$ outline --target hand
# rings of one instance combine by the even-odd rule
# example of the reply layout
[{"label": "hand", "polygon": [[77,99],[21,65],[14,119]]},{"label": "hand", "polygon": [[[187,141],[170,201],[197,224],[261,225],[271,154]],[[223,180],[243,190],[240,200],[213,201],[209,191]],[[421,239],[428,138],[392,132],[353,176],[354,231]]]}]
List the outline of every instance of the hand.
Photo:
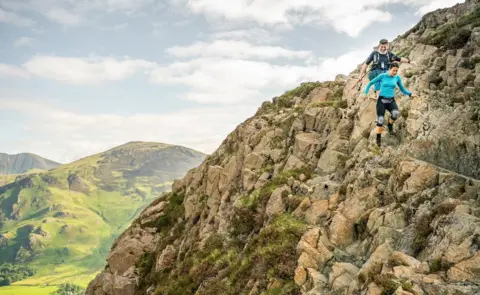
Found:
[{"label": "hand", "polygon": [[418,95],[417,94],[413,94],[412,92],[411,98],[418,98]]},{"label": "hand", "polygon": [[414,61],[410,61],[409,63],[413,66],[416,66],[418,64]]}]

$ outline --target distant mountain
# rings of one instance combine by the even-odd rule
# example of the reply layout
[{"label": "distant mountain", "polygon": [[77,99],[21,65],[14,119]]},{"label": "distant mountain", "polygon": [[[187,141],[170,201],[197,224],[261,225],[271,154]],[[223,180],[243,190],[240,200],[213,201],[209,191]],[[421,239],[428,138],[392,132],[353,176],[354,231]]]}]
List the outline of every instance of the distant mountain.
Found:
[{"label": "distant mountain", "polygon": [[37,155],[28,153],[24,153],[13,155],[9,155],[4,153],[0,153],[0,174],[21,174],[26,172],[32,169],[49,170],[57,167],[62,164],[41,157]]},{"label": "distant mountain", "polygon": [[0,263],[12,263],[33,266],[37,271],[36,275],[20,283],[29,285],[65,283],[75,278],[79,284],[85,285],[102,266],[115,237],[130,224],[133,218],[155,198],[170,190],[173,180],[181,178],[191,169],[201,164],[207,155],[185,147],[158,143],[131,142],[105,152],[84,158],[72,163],[60,166],[52,170],[16,176],[10,183],[0,187]]}]

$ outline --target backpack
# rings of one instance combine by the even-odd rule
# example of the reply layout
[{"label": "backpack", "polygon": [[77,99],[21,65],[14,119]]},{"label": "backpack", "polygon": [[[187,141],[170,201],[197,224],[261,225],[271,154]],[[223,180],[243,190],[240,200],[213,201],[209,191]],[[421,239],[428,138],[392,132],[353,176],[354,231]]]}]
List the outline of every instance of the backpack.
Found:
[{"label": "backpack", "polygon": [[[370,71],[377,65],[379,61],[379,57],[380,53],[376,50],[375,51],[374,58],[372,64],[371,68],[370,66]],[[390,64],[391,60],[392,61],[389,53],[391,52],[387,50],[386,55],[387,53],[387,58]],[[388,70],[388,66],[387,64],[387,68]]]}]

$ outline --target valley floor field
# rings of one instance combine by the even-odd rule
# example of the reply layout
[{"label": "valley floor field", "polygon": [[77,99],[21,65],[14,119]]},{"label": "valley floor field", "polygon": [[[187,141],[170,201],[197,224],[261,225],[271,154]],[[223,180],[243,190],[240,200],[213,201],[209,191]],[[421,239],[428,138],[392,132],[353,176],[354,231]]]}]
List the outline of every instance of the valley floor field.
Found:
[{"label": "valley floor field", "polygon": [[58,288],[55,286],[44,286],[46,287],[38,286],[8,286],[6,287],[0,287],[0,295],[48,295],[52,292],[56,290]]}]

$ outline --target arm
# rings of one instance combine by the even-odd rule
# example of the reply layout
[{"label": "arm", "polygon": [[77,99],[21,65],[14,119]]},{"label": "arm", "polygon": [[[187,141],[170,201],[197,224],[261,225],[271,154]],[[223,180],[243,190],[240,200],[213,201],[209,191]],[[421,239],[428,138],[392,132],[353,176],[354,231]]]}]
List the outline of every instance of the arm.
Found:
[{"label": "arm", "polygon": [[402,93],[409,96],[412,96],[412,93],[405,88],[400,77],[398,75],[397,77],[397,84],[399,87]]},{"label": "arm", "polygon": [[383,74],[379,75],[368,83],[366,88],[365,90],[365,94],[368,94],[370,87],[376,83],[377,82],[382,80],[382,79],[385,75],[386,74]]},{"label": "arm", "polygon": [[410,60],[406,58],[400,57],[396,55],[392,52],[391,51],[392,56],[391,54],[391,59],[398,62],[405,63],[410,63]]},{"label": "arm", "polygon": [[362,78],[364,75],[366,71],[368,64],[366,63],[365,62],[362,66],[360,74],[359,79],[363,79]]},{"label": "arm", "polygon": [[373,61],[374,57],[374,52],[372,52],[367,58],[362,66],[362,68],[360,74],[360,80],[363,77],[366,72],[366,70],[369,64]]}]

